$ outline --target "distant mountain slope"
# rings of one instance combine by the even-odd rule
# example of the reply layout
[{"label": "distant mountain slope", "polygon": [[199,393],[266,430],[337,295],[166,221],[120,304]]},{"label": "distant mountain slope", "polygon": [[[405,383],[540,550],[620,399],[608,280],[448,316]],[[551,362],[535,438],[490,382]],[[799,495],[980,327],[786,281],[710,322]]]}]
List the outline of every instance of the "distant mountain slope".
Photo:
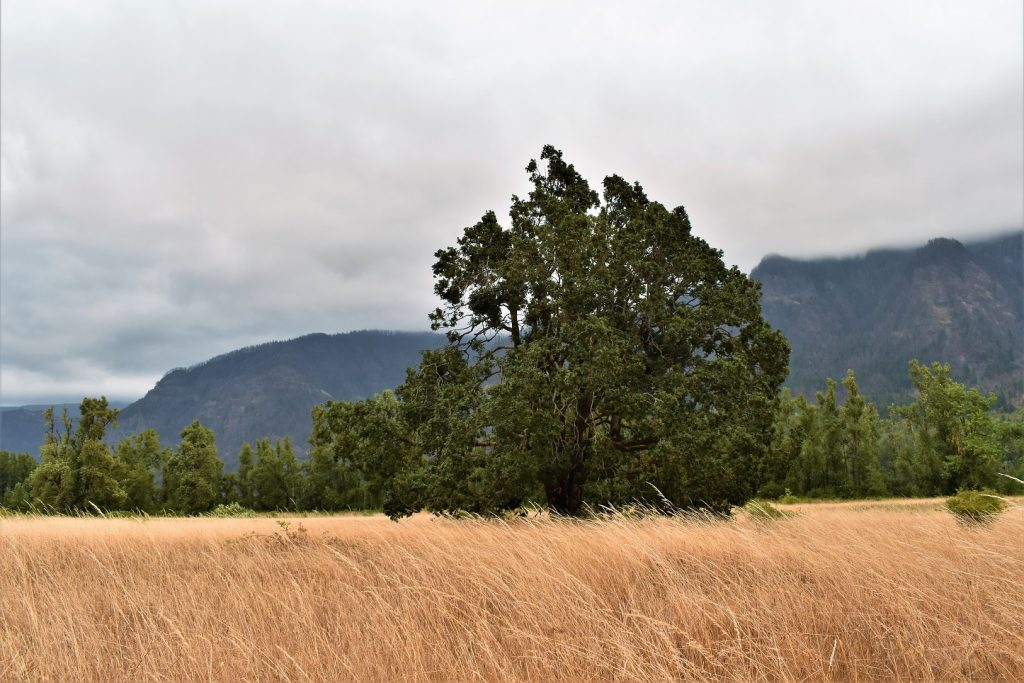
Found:
[{"label": "distant mountain slope", "polygon": [[289,436],[299,452],[305,451],[311,428],[311,408],[327,400],[352,400],[367,397],[404,382],[407,367],[418,365],[421,351],[443,345],[445,338],[440,334],[364,331],[333,335],[313,334],[287,341],[272,342],[227,353],[197,365],[168,372],[145,397],[125,408],[119,416],[119,434],[135,433],[146,428],[156,428],[164,443],[177,444],[181,430],[196,418],[215,431],[219,451],[229,470],[235,468],[242,443],[265,437],[277,439]]},{"label": "distant mountain slope", "polygon": [[882,405],[907,399],[912,395],[906,367],[909,359],[950,362],[958,379],[996,394],[1004,406],[1024,404],[1024,231],[968,245],[949,239],[937,239],[918,249],[873,251],[861,257],[801,261],[777,256],[766,257],[750,274],[763,284],[763,314],[788,337],[792,348],[788,386],[811,397],[828,376],[840,378],[852,367],[864,392]]},{"label": "distant mountain slope", "polygon": [[[43,411],[47,406],[28,405],[16,407],[0,407],[0,450],[15,452],[27,452],[38,458],[38,450],[43,441],[44,432]],[[68,406],[69,415],[76,412],[72,406]],[[60,406],[54,408],[59,412]]]}]

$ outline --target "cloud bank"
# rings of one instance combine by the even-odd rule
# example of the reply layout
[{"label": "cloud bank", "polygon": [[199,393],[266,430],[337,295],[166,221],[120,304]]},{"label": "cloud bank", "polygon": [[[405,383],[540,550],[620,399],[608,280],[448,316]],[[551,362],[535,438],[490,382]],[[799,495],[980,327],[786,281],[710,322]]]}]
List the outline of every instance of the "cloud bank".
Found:
[{"label": "cloud bank", "polygon": [[510,196],[526,191],[525,163],[553,143],[595,183],[610,172],[640,181],[654,200],[687,207],[696,231],[746,271],[769,251],[799,256],[855,252],[877,245],[914,244],[938,235],[966,238],[1024,225],[1024,34],[1020,2],[936,3],[638,3],[419,3],[37,3],[15,0],[2,4],[0,81],[0,404],[100,394],[121,398],[139,397],[165,371],[247,344],[312,332],[372,328],[424,329],[432,301],[432,251],[450,244],[488,208],[506,213]]}]

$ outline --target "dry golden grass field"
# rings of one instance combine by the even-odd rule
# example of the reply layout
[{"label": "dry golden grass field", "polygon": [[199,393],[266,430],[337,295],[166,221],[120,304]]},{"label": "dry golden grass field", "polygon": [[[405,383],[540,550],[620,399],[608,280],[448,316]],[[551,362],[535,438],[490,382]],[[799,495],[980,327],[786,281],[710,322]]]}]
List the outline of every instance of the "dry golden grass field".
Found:
[{"label": "dry golden grass field", "polygon": [[0,518],[0,679],[18,681],[425,681],[480,680],[577,681],[1024,680],[1024,509],[1018,504],[986,527],[961,526],[934,501],[790,506],[800,514],[779,522],[648,519],[465,521],[420,516],[395,524],[382,517],[311,517],[290,520],[286,531],[273,519],[202,519]]}]

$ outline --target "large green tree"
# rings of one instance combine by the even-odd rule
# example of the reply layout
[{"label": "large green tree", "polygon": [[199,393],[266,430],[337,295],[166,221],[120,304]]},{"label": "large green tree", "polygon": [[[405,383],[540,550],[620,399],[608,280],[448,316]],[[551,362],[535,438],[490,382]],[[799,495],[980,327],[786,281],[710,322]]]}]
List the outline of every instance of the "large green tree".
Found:
[{"label": "large green tree", "polygon": [[429,353],[396,392],[401,402],[401,442],[418,449],[417,472],[405,472],[385,494],[393,514],[421,508],[494,510],[540,495],[554,512],[577,514],[587,505],[639,500],[723,509],[750,496],[757,486],[779,388],[787,373],[788,345],[761,317],[759,285],[734,267],[725,267],[719,252],[693,233],[686,211],[651,201],[639,184],[607,176],[600,197],[559,151],[549,146],[526,167],[532,188],[527,198],[513,197],[507,226],[491,211],[465,230],[457,245],[436,252],[435,289],[443,304],[430,315],[434,328],[447,330],[450,347]]},{"label": "large green tree", "polygon": [[845,401],[839,404],[836,381],[828,377],[825,392],[816,392],[816,405],[809,404],[801,395],[795,400],[785,391],[780,404],[772,445],[773,461],[779,465],[786,461],[789,471],[785,485],[799,495],[853,497],[882,494],[886,490],[879,459],[880,420],[874,404],[867,401],[860,392],[853,371],[849,370],[842,382],[846,394]]},{"label": "large green tree", "polygon": [[236,480],[237,482],[237,498],[239,503],[245,507],[250,508],[254,507],[254,495],[252,483],[252,472],[254,464],[254,454],[251,446],[247,441],[243,445],[239,454],[239,462]]}]

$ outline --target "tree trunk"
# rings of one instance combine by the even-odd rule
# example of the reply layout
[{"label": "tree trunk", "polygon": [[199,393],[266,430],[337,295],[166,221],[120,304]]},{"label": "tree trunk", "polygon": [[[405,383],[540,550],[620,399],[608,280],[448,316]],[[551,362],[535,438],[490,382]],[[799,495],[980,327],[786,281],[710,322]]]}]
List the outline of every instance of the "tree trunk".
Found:
[{"label": "tree trunk", "polygon": [[582,508],[583,498],[583,480],[581,468],[574,465],[555,480],[545,483],[545,493],[548,506],[551,511],[560,515],[575,516],[579,514]]},{"label": "tree trunk", "polygon": [[549,509],[559,514],[575,516],[581,512],[583,505],[583,491],[586,481],[586,467],[590,459],[592,450],[590,416],[590,397],[586,395],[577,404],[577,411],[572,427],[571,451],[569,459],[570,463],[567,469],[558,476],[556,480],[545,484],[545,491]]}]

